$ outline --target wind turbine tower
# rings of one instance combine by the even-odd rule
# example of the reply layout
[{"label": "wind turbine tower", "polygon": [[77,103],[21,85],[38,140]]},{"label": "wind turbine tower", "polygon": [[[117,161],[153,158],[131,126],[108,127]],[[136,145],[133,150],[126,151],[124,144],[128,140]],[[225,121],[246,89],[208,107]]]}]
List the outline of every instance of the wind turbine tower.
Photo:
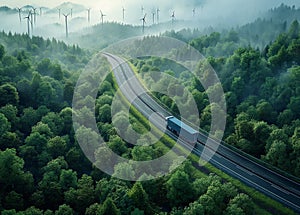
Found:
[{"label": "wind turbine tower", "polygon": [[123,6],[122,10],[123,16],[123,23],[125,20],[125,8]]},{"label": "wind turbine tower", "polygon": [[147,14],[145,14],[143,18],[139,19],[142,21],[142,31],[144,35],[144,30],[146,22],[146,18],[145,20]]},{"label": "wind turbine tower", "polygon": [[60,20],[61,14],[61,9],[59,7],[58,12],[59,18]]},{"label": "wind turbine tower", "polygon": [[142,15],[144,15],[144,7],[142,5],[141,8]]},{"label": "wind turbine tower", "polygon": [[196,9],[194,7],[192,11],[193,13],[193,17],[195,17]]},{"label": "wind turbine tower", "polygon": [[157,25],[159,22],[159,15],[160,9],[158,7],[156,11],[157,19]]},{"label": "wind turbine tower", "polygon": [[66,38],[68,38],[68,18],[69,14],[65,15],[67,14],[63,14],[65,18],[66,34]]},{"label": "wind turbine tower", "polygon": [[40,16],[42,16],[42,7],[38,8],[40,9]]},{"label": "wind turbine tower", "polygon": [[30,17],[31,29],[33,33],[33,14],[30,9],[28,17],[29,15]]},{"label": "wind turbine tower", "polygon": [[17,8],[19,16],[19,20],[21,24],[21,8]]},{"label": "wind turbine tower", "polygon": [[72,18],[73,10],[73,8],[71,8],[70,11],[71,18]]},{"label": "wind turbine tower", "polygon": [[155,24],[155,10],[152,11],[153,25]]},{"label": "wind turbine tower", "polygon": [[31,20],[30,19],[31,16],[30,11],[28,15],[29,16],[24,17],[24,19],[27,19],[27,25],[28,35],[30,38],[30,24]]},{"label": "wind turbine tower", "polygon": [[174,24],[175,16],[175,12],[174,10],[171,16],[172,20],[172,26]]},{"label": "wind turbine tower", "polygon": [[36,24],[36,10],[37,8],[32,7],[33,11],[34,19],[34,24]]},{"label": "wind turbine tower", "polygon": [[106,16],[105,13],[104,15],[100,9],[101,21],[103,27],[104,20],[104,16]]},{"label": "wind turbine tower", "polygon": [[90,23],[90,14],[91,8],[89,8],[87,9],[88,15],[88,23]]}]

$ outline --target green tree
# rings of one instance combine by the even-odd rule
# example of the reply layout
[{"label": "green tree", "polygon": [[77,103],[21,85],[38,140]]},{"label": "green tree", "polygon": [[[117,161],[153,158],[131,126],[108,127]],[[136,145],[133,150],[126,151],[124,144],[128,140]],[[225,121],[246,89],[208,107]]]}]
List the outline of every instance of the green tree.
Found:
[{"label": "green tree", "polygon": [[76,188],[77,186],[77,173],[70,169],[67,170],[63,169],[62,168],[59,179],[59,183],[62,189],[65,191],[71,188]]},{"label": "green tree", "polygon": [[58,64],[53,64],[52,66],[51,64],[52,73],[52,77],[57,80],[59,80],[59,81],[63,79],[64,74],[62,69],[60,65]]},{"label": "green tree", "polygon": [[5,49],[3,45],[1,43],[0,45],[0,60],[2,60],[2,59],[5,54]]},{"label": "green tree", "polygon": [[19,104],[23,106],[29,106],[33,104],[33,102],[32,102],[34,98],[33,97],[34,94],[31,88],[31,82],[27,79],[21,79],[21,80],[17,82],[17,88],[19,95]]},{"label": "green tree", "polygon": [[14,191],[20,194],[25,194],[27,195],[31,193],[33,189],[33,177],[31,173],[27,172],[24,171],[24,160],[16,155],[16,150],[14,149],[7,149],[4,151],[0,151],[0,182],[1,186],[0,189],[0,193],[4,194],[5,192]]},{"label": "green tree", "polygon": [[49,82],[44,82],[46,81],[41,80],[38,86],[38,88],[36,92],[37,98],[37,100],[38,104],[42,104],[47,105],[54,97],[54,90]]},{"label": "green tree", "polygon": [[7,148],[13,148],[18,149],[19,147],[22,143],[18,134],[11,132],[6,132],[1,136],[0,137],[0,150],[5,150]]},{"label": "green tree", "polygon": [[61,205],[60,205],[58,209],[58,210],[55,211],[55,215],[72,215],[74,214],[73,209],[69,206],[65,204]]},{"label": "green tree", "polygon": [[47,152],[53,157],[51,158],[56,158],[60,156],[64,156],[67,148],[67,146],[66,141],[61,137],[57,136],[55,137],[50,139],[47,143]]},{"label": "green tree", "polygon": [[32,127],[32,131],[31,134],[37,133],[39,134],[48,140],[49,139],[53,137],[54,136],[53,133],[48,125],[49,124],[46,124],[42,122],[38,122],[35,126]]},{"label": "green tree", "polygon": [[22,195],[14,191],[10,191],[5,197],[3,205],[5,209],[11,209],[22,210],[24,206],[24,200]]},{"label": "green tree", "polygon": [[277,114],[274,111],[271,104],[268,102],[264,101],[260,101],[257,105],[256,107],[257,113],[259,119],[269,123],[273,123],[276,122],[276,118],[275,118]]},{"label": "green tree", "polygon": [[1,214],[4,215],[13,215],[17,214],[16,210],[14,209],[11,209],[7,210],[2,210]]},{"label": "green tree", "polygon": [[289,163],[290,159],[288,155],[288,148],[285,143],[279,140],[275,140],[271,145],[265,157],[266,160],[273,165],[278,167],[282,169],[288,169],[290,165]]},{"label": "green tree", "polygon": [[82,214],[84,213],[87,207],[94,203],[95,199],[95,191],[93,181],[91,177],[85,174],[84,174],[78,181],[77,189],[71,188],[63,194],[65,194],[65,200],[67,204],[68,204],[78,212]]},{"label": "green tree", "polygon": [[91,171],[92,168],[90,162],[84,155],[82,151],[82,150],[77,147],[71,147],[66,154],[66,160],[69,165],[69,168],[75,170],[78,174],[82,174],[86,172],[87,171]]},{"label": "green tree", "polygon": [[11,125],[8,120],[5,116],[4,114],[0,113],[0,137],[10,130],[11,129]]},{"label": "green tree", "polygon": [[98,115],[97,119],[101,122],[106,123],[111,123],[111,106],[108,104],[104,104],[103,106],[99,107]]},{"label": "green tree", "polygon": [[235,132],[238,136],[239,139],[243,139],[242,138],[249,140],[252,140],[254,136],[253,131],[253,129],[254,125],[252,121],[246,120],[241,117],[239,114],[235,120]]},{"label": "green tree", "polygon": [[135,208],[137,208],[144,211],[146,215],[147,214],[151,214],[151,210],[150,206],[149,199],[148,195],[143,188],[142,184],[140,182],[136,182],[132,188],[130,189],[128,193],[128,197],[132,200],[133,206]]},{"label": "green tree", "polygon": [[236,197],[231,200],[229,204],[231,205],[235,204],[244,211],[245,214],[248,215],[252,214],[252,213],[254,209],[254,205],[252,201],[248,195],[241,193],[236,196]]},{"label": "green tree", "polygon": [[190,203],[188,207],[184,208],[184,210],[183,215],[204,215],[204,209],[202,205],[197,201],[196,202]]},{"label": "green tree", "polygon": [[119,136],[115,135],[114,135],[109,138],[109,142],[107,144],[111,150],[112,150],[119,155],[120,155],[124,154],[127,150],[126,144]]},{"label": "green tree", "polygon": [[5,106],[6,104],[10,104],[16,106],[18,105],[19,100],[19,96],[17,90],[13,85],[7,83],[0,86],[0,93],[1,97],[0,98],[0,106]]},{"label": "green tree", "polygon": [[288,136],[283,129],[273,129],[268,138],[266,142],[267,142],[266,147],[266,152],[268,152],[270,148],[274,141],[281,141],[285,143],[287,143],[289,139]]},{"label": "green tree", "polygon": [[267,123],[263,122],[258,122],[254,124],[253,131],[255,140],[256,150],[252,154],[258,157],[263,154],[264,154],[265,150],[266,141],[269,137],[271,132],[272,132],[272,129]]},{"label": "green tree", "polygon": [[106,199],[111,198],[115,203],[117,207],[121,209],[122,213],[130,213],[132,209],[133,208],[129,206],[132,204],[128,195],[129,190],[128,186],[128,182],[123,181],[113,178],[112,177],[109,181],[105,178],[104,178],[97,182],[96,191],[96,195],[98,199],[99,202],[103,204],[103,203]]},{"label": "green tree", "polygon": [[16,126],[18,122],[18,116],[17,118],[18,110],[15,106],[14,106],[10,104],[9,104],[5,106],[0,108],[0,113],[4,114],[5,116],[11,124],[12,128],[15,129],[16,129]]},{"label": "green tree", "polygon": [[212,197],[206,194],[202,195],[199,199],[199,203],[204,207],[204,214],[215,214],[215,211],[219,211],[218,207],[215,203]]},{"label": "green tree", "polygon": [[125,178],[134,178],[135,174],[135,171],[134,171],[131,163],[122,162],[118,164],[114,167],[114,172],[113,176],[119,176],[119,177],[121,176]]},{"label": "green tree", "polygon": [[68,80],[64,85],[63,95],[64,101],[67,101],[69,105],[70,104],[71,104],[73,97],[74,92],[74,88],[75,88],[73,83],[72,82]]},{"label": "green tree", "polygon": [[37,109],[36,110],[31,107],[27,108],[24,109],[22,113],[20,118],[20,122],[18,128],[21,131],[27,136],[31,131],[32,126],[34,125],[41,120],[42,116],[49,112],[49,108],[48,110],[45,106],[41,106]]},{"label": "green tree", "polygon": [[294,96],[290,98],[290,103],[288,104],[288,108],[292,111],[294,118],[299,118],[300,116],[300,111],[298,107],[300,106],[300,96],[296,97]]},{"label": "green tree", "polygon": [[59,114],[60,120],[61,118],[62,126],[62,131],[61,129],[62,135],[71,134],[72,132],[73,126],[72,113],[72,109],[69,107],[65,107],[67,108],[62,109]]},{"label": "green tree", "polygon": [[179,171],[177,171],[171,175],[170,179],[166,182],[167,190],[167,197],[170,201],[173,206],[185,205],[186,204],[193,198],[193,190],[192,185],[190,182],[189,177],[185,172]]},{"label": "green tree", "polygon": [[60,176],[63,169],[67,169],[67,164],[63,157],[59,157],[53,160],[52,160],[42,169],[44,173],[41,180],[38,185],[38,189],[42,191],[45,201],[45,205],[44,207],[51,209],[56,209],[59,205],[63,204],[64,200],[63,191],[60,183],[59,182],[59,176]]},{"label": "green tree", "polygon": [[111,198],[107,198],[104,202],[102,208],[101,206],[100,213],[98,214],[103,215],[120,215],[120,213],[119,209],[117,209],[116,205],[114,203]]},{"label": "green tree", "polygon": [[214,204],[218,207],[215,207],[213,215],[214,214],[220,214],[225,205],[223,201],[224,201],[225,196],[225,192],[223,191],[221,183],[219,181],[216,181],[212,182],[210,186],[209,186],[207,190],[206,195],[210,196],[214,201]]},{"label": "green tree", "polygon": [[224,215],[246,215],[242,208],[241,208],[236,204],[229,204],[224,213]]},{"label": "green tree", "polygon": [[33,206],[31,206],[31,207],[20,213],[23,215],[23,214],[26,215],[43,215],[43,211],[40,209],[36,208]]},{"label": "green tree", "polygon": [[33,146],[37,153],[42,153],[46,148],[47,142],[47,138],[43,135],[38,132],[32,132],[25,140],[26,146]]},{"label": "green tree", "polygon": [[47,124],[52,132],[55,134],[53,135],[61,135],[62,130],[63,128],[63,124],[62,120],[59,115],[59,114],[52,112],[50,112],[46,114],[48,115],[43,116],[41,122]]},{"label": "green tree", "polygon": [[299,37],[300,27],[299,22],[296,20],[294,20],[291,25],[289,30],[288,35],[290,39],[295,39]]},{"label": "green tree", "polygon": [[99,215],[100,213],[101,207],[102,207],[99,203],[95,203],[91,205],[87,208],[86,207],[85,215]]}]

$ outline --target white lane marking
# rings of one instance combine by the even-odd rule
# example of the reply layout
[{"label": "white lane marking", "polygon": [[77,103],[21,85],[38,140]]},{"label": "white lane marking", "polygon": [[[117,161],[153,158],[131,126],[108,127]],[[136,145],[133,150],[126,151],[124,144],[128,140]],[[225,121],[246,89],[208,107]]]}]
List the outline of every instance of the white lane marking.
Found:
[{"label": "white lane marking", "polygon": [[290,195],[291,193],[278,186],[274,184],[271,184],[271,186],[278,190],[287,194]]},{"label": "white lane marking", "polygon": [[253,173],[238,165],[236,165],[236,168],[241,170],[246,173],[252,176],[255,175]]}]

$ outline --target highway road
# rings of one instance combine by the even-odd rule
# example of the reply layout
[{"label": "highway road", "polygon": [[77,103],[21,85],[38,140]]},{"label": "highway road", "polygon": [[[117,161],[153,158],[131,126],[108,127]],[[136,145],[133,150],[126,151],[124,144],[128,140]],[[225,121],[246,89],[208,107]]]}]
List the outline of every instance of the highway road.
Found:
[{"label": "highway road", "polygon": [[[296,212],[300,213],[300,184],[276,172],[271,170],[264,166],[236,152],[221,144],[215,153],[209,149],[205,152],[214,154],[209,161],[213,165],[219,169],[272,198],[282,203]],[[166,123],[163,119],[164,117],[172,115],[155,101],[151,96],[147,94],[147,90],[143,87],[128,64],[121,58],[104,52],[103,54],[112,66],[114,75],[119,86],[124,85],[121,89],[124,95],[147,119],[155,113],[161,116],[161,120],[156,120],[152,121],[153,124],[170,136],[175,139],[177,138],[173,133],[165,129]],[[214,139],[209,139],[205,133],[201,132],[200,133],[197,144],[195,146],[193,152],[197,155],[208,159],[209,155],[201,155],[204,148],[204,144],[207,140],[212,144],[218,144]],[[182,145],[187,148],[192,146],[181,141]]]}]

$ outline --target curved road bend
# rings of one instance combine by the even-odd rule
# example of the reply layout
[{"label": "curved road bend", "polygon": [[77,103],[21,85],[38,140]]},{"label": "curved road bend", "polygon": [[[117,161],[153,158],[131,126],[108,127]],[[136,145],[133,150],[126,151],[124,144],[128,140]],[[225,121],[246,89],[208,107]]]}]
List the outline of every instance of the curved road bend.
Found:
[{"label": "curved road bend", "polygon": [[[221,144],[220,144],[219,148],[209,161],[212,164],[226,173],[236,178],[276,200],[296,211],[300,213],[300,184],[277,173],[232,150]],[[166,123],[163,119],[171,114],[158,104],[151,96],[147,94],[147,90],[143,87],[128,64],[121,58],[107,53],[103,53],[113,68],[114,75],[119,86],[127,82],[121,90],[124,95],[145,117],[150,118],[153,114],[158,113],[162,120],[155,120],[151,121],[153,124],[173,138],[177,139],[171,132],[165,129]],[[193,152],[199,156],[200,156],[204,148],[203,144],[207,141],[214,143],[214,139],[209,139],[205,133],[200,132],[198,141]],[[184,147],[190,147],[186,142]],[[207,152],[213,153],[212,149]],[[206,154],[201,156],[205,158]]]}]

